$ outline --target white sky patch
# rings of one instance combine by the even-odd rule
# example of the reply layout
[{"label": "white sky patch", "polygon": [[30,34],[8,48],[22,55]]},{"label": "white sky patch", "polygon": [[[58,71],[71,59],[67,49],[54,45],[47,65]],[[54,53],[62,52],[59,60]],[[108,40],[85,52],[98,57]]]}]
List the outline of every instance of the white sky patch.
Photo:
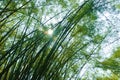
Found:
[{"label": "white sky patch", "polygon": [[101,55],[106,58],[106,57],[110,57],[110,56],[112,52],[113,47],[114,46],[110,45],[104,48],[103,49],[103,53]]},{"label": "white sky patch", "polygon": [[103,13],[106,17],[110,17],[110,13],[107,11],[103,12]]},{"label": "white sky patch", "polygon": [[[113,50],[115,47],[116,46],[115,43],[112,43],[116,38],[120,36],[120,33],[116,34],[114,31],[118,29],[120,27],[116,27],[116,24],[119,22],[114,23],[112,19],[114,15],[114,14],[107,11],[102,12],[104,13],[98,12],[97,13],[99,17],[98,22],[98,23],[101,22],[99,25],[101,25],[101,29],[100,32],[101,34],[107,32],[108,28],[108,27],[112,27],[112,31],[110,33],[106,38],[103,44],[102,45],[100,52],[100,54],[103,58],[107,58],[110,57],[113,52]],[[118,13],[117,15],[119,15]]]},{"label": "white sky patch", "polygon": [[83,4],[84,2],[84,0],[77,0],[77,1],[79,4]]},{"label": "white sky patch", "polygon": [[97,13],[99,16],[99,20],[106,20],[106,18],[110,18],[111,14],[107,11],[102,12],[104,13],[97,12]]}]

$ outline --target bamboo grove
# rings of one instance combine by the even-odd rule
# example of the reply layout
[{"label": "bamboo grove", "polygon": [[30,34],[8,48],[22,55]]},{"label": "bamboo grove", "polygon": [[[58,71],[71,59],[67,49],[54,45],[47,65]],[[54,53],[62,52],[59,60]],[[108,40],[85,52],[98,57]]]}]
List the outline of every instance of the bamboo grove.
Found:
[{"label": "bamboo grove", "polygon": [[[83,68],[88,64],[88,63],[97,67],[105,69],[109,69],[109,63],[110,62],[100,62],[96,59],[99,57],[99,50],[101,50],[101,46],[103,43],[105,39],[111,32],[111,27],[108,27],[106,32],[104,34],[100,34],[99,31],[101,29],[96,26],[97,19],[99,18],[97,14],[99,11],[102,15],[102,11],[109,9],[107,6],[111,6],[116,5],[115,4],[114,0],[105,1],[103,0],[86,0],[80,3],[79,5],[72,0],[68,2],[72,4],[70,8],[67,8],[67,6],[65,0],[46,0],[40,3],[39,4],[39,0],[0,0],[0,55],[0,79],[3,80],[73,80],[92,80],[86,77],[90,75],[79,75],[83,73]],[[54,4],[61,5],[63,10],[63,11],[60,12],[56,14],[54,11],[54,16],[48,19],[46,17],[43,21],[43,16],[52,13],[52,9],[46,7]],[[46,24],[50,21],[60,15],[61,13],[62,15],[62,19],[56,23],[54,24]],[[104,79],[96,76],[94,76],[94,80],[109,80],[109,78]],[[53,35],[49,35],[47,31],[48,31],[50,27],[53,31]],[[118,72],[117,75],[119,78],[119,72],[120,72],[119,68],[115,70]],[[118,78],[114,78],[116,79],[111,79],[114,80],[118,80]],[[45,14],[45,11],[49,11],[47,12]],[[120,65],[115,66],[120,67]],[[110,66],[113,66],[112,63]],[[110,23],[109,19],[108,22]],[[110,68],[111,70],[114,69]],[[85,72],[84,73],[87,73],[87,71]],[[119,6],[116,7],[119,8]],[[117,63],[120,64],[119,62]]]}]

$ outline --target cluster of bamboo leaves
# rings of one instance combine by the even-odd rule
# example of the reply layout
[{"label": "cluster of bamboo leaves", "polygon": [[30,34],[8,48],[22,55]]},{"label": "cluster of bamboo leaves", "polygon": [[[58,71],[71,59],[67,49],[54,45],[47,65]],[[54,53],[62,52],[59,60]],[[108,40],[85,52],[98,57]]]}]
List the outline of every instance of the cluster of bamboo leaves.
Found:
[{"label": "cluster of bamboo leaves", "polygon": [[[49,28],[49,27],[43,24],[42,25],[41,18],[40,11],[38,7],[36,7],[36,1],[34,0],[3,0],[2,2],[1,0],[0,15],[0,79],[3,80],[59,80],[76,79],[80,78],[79,74],[86,63],[90,60],[92,55],[94,55],[94,51],[98,49],[105,36],[100,36],[99,34],[95,34],[95,26],[94,24],[97,18],[96,11],[98,9],[108,3],[99,4],[99,0],[88,0],[86,1],[82,4],[77,6],[73,9],[68,10],[66,14],[60,22],[56,23],[53,27],[54,31],[52,36],[50,36],[46,33]],[[87,50],[91,44],[97,45],[97,48],[94,48],[88,52],[87,51]],[[47,4],[43,5],[44,6]]]}]

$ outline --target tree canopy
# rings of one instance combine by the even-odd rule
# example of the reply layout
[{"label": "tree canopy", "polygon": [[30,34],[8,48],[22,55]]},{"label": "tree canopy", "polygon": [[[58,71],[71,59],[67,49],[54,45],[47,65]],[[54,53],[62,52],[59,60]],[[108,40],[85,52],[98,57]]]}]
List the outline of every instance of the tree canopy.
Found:
[{"label": "tree canopy", "polygon": [[120,0],[0,0],[0,80],[120,80],[120,45],[120,25],[119,27],[120,19]]}]

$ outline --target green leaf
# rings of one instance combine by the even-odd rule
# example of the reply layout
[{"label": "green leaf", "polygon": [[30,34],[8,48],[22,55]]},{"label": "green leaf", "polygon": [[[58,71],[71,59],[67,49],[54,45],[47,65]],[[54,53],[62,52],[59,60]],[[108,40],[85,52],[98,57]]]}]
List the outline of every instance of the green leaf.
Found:
[{"label": "green leaf", "polygon": [[117,8],[120,9],[120,4],[118,4],[114,6]]}]

